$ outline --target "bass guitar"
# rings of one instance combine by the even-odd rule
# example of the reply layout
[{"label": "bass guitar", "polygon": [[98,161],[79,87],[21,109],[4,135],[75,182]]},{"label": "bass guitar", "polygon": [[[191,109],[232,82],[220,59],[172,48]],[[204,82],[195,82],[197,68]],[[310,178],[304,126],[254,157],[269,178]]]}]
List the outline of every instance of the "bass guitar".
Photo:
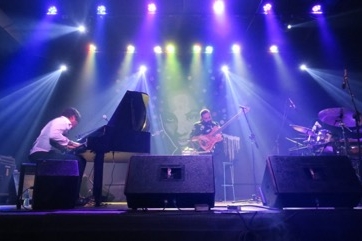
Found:
[{"label": "bass guitar", "polygon": [[246,113],[246,107],[243,107],[241,111],[240,111],[230,119],[223,125],[221,127],[217,126],[214,126],[211,132],[205,135],[201,135],[192,137],[191,141],[197,141],[201,149],[202,149],[207,152],[211,152],[213,149],[216,143],[222,141],[223,139],[221,131],[224,129],[234,121],[237,117],[243,113]]}]

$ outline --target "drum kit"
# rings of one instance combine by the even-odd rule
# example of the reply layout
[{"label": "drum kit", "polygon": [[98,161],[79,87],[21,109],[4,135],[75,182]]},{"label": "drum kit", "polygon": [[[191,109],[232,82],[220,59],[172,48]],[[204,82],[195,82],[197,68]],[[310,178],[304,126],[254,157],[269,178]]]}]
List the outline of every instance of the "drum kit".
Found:
[{"label": "drum kit", "polygon": [[[318,113],[318,119],[321,121],[316,121],[312,128],[296,125],[290,125],[293,129],[299,133],[303,137],[291,138],[285,138],[296,145],[288,150],[295,155],[347,155],[351,157],[357,157],[359,154],[361,146],[358,144],[362,143],[362,139],[358,142],[356,128],[356,119],[353,111],[342,107],[324,109]],[[362,119],[360,119],[358,124],[361,125]]]}]

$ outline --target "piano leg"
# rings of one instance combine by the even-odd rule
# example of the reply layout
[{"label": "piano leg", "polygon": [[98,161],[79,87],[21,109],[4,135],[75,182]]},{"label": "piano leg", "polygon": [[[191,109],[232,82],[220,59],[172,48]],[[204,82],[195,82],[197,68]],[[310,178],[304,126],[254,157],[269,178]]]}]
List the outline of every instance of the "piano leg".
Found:
[{"label": "piano leg", "polygon": [[104,157],[105,153],[101,153],[97,152],[95,155],[94,162],[94,171],[93,190],[93,194],[95,201],[95,206],[98,207],[100,206],[101,202],[103,179],[103,171]]}]

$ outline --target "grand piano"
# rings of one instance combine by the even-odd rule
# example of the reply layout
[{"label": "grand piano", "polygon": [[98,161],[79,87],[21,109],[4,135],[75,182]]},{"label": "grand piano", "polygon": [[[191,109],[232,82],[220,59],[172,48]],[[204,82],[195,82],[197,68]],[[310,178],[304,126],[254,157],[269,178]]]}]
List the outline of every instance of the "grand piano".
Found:
[{"label": "grand piano", "polygon": [[105,160],[117,156],[127,160],[135,153],[139,154],[142,153],[150,154],[150,139],[151,135],[148,131],[147,112],[148,96],[146,93],[133,91],[127,91],[107,124],[99,128],[95,131],[77,141],[86,144],[80,154],[88,161],[94,161],[94,167],[93,194],[95,201],[95,206],[100,206],[101,202],[103,175],[103,165]]}]

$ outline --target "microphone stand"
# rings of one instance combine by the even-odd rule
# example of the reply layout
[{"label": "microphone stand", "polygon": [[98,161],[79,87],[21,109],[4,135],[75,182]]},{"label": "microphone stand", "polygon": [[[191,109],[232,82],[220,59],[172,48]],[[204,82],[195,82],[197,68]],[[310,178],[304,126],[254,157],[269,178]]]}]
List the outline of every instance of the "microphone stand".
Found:
[{"label": "microphone stand", "polygon": [[288,115],[287,113],[289,109],[289,105],[287,103],[287,99],[284,106],[283,118],[282,119],[282,123],[281,125],[275,141],[276,153],[278,156],[280,153],[279,145],[280,133],[284,126]]},{"label": "microphone stand", "polygon": [[361,128],[360,123],[361,115],[357,108],[357,106],[355,102],[355,98],[350,86],[347,75],[346,74],[346,69],[345,72],[345,76],[344,78],[345,84],[348,90],[355,112],[356,113],[352,116],[355,120],[357,136],[358,156],[358,167],[357,174],[361,183],[362,179],[361,181],[362,168],[362,161],[361,142],[360,137],[361,139],[360,126]]},{"label": "microphone stand", "polygon": [[[249,138],[251,141],[251,148],[252,160],[253,172],[254,186],[256,194],[258,192],[256,184],[255,166],[255,155],[253,145],[253,143],[258,150],[259,148],[259,146],[256,140],[255,135],[252,130],[249,120],[246,114],[246,108],[240,107],[241,108],[242,108],[247,124],[248,128],[250,132],[250,134]],[[252,197],[255,197],[255,195],[252,195]]]}]

